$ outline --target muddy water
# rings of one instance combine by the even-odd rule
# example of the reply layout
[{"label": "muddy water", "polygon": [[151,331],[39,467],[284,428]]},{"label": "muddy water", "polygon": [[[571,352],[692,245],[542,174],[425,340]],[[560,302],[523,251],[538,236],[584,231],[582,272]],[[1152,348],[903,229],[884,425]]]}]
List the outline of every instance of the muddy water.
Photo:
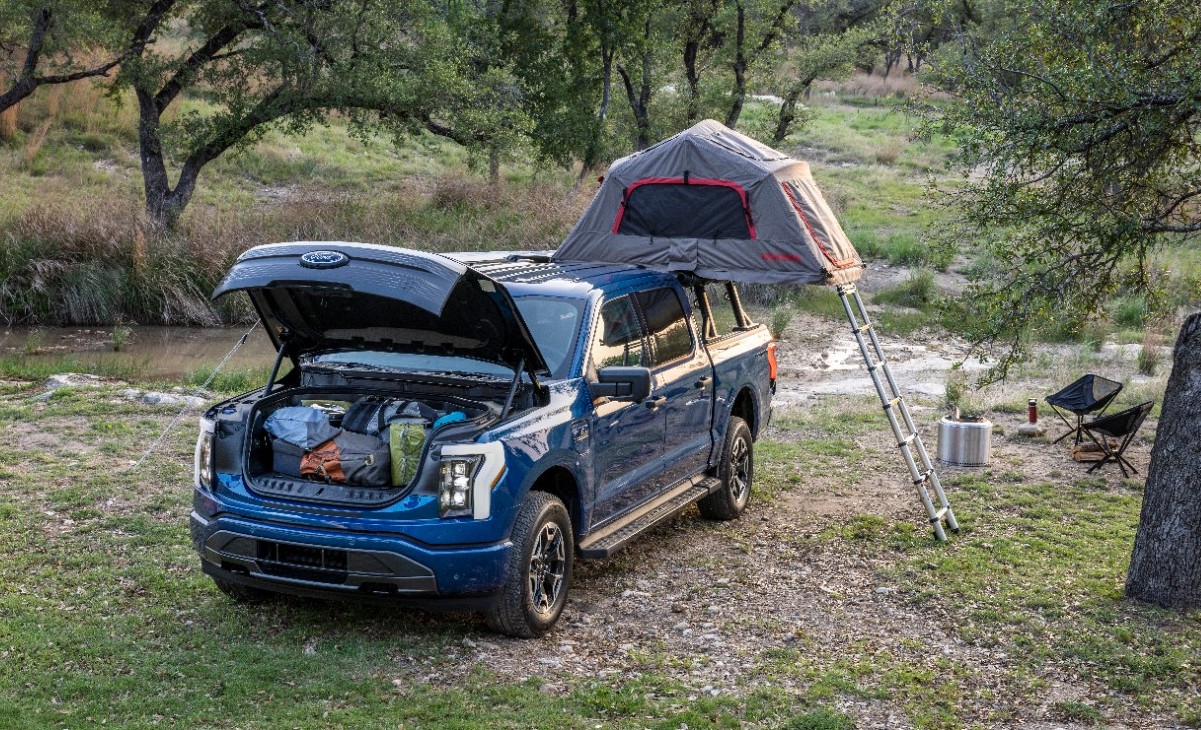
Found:
[{"label": "muddy water", "polygon": [[[204,328],[131,326],[122,341],[121,333],[114,334],[113,328],[12,328],[0,330],[0,357],[16,357],[31,362],[59,363],[69,359],[71,364],[87,370],[90,365],[110,366],[101,370],[127,370],[141,377],[174,380],[202,367],[214,367],[227,354],[247,328]],[[260,326],[224,367],[225,372],[270,367],[275,356],[267,335]],[[115,339],[120,345],[120,351],[114,351]]]}]

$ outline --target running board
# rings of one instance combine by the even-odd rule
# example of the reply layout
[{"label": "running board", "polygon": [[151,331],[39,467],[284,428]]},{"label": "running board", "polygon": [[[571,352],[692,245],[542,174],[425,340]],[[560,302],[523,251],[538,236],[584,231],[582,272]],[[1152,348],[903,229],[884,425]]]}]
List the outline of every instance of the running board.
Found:
[{"label": "running board", "polygon": [[667,493],[637,509],[619,520],[586,537],[578,546],[577,557],[585,559],[608,558],[644,531],[673,516],[697,501],[720,488],[722,483],[716,478],[702,475],[686,481]]}]

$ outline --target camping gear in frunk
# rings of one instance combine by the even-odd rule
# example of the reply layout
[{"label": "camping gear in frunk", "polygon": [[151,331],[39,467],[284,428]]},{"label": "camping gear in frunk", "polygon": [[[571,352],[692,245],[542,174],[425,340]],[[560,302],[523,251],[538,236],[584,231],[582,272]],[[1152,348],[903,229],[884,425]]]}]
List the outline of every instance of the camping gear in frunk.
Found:
[{"label": "camping gear in frunk", "polygon": [[278,409],[264,422],[264,429],[277,440],[282,440],[305,449],[311,449],[317,445],[335,437],[338,433],[338,429],[331,425],[328,415],[315,408],[303,406],[291,406]]},{"label": "camping gear in frunk", "polygon": [[387,487],[391,478],[389,446],[376,437],[344,430],[332,439],[316,446],[301,458],[300,473],[302,477],[324,481],[374,487]]}]

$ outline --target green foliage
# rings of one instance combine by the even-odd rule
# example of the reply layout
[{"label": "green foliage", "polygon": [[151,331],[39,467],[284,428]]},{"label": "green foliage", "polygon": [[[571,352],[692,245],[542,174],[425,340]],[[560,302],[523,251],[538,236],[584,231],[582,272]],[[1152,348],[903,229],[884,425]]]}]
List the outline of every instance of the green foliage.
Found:
[{"label": "green foliage", "polygon": [[782,730],[853,730],[855,724],[849,717],[842,713],[834,711],[824,707],[817,708],[794,716],[784,724],[780,726]]},{"label": "green foliage", "polygon": [[769,328],[774,339],[782,339],[788,326],[796,314],[791,306],[787,305],[782,305],[773,309],[771,315],[771,320]]},{"label": "green foliage", "polygon": [[1194,199],[1201,191],[1201,152],[1195,122],[1201,114],[1201,80],[1194,71],[1201,62],[1201,46],[1195,42],[1201,21],[1192,7],[1162,0],[1132,4],[1113,0],[1056,0],[1038,5],[1010,2],[998,4],[998,16],[1006,20],[979,30],[963,45],[964,63],[945,58],[930,79],[956,94],[956,103],[934,109],[926,129],[954,137],[961,147],[960,163],[984,175],[959,195],[964,227],[950,235],[981,238],[998,264],[998,277],[979,282],[969,299],[980,304],[986,318],[985,338],[1007,341],[1010,353],[1002,368],[1023,349],[1020,333],[1065,318],[1078,322],[1098,312],[1117,291],[1145,291],[1151,284],[1149,261],[1166,237],[1201,232]]},{"label": "green foliage", "polygon": [[935,282],[933,272],[926,269],[919,269],[912,272],[906,280],[900,284],[890,288],[882,290],[873,295],[873,301],[882,304],[888,304],[919,309],[923,309],[935,304],[940,299],[940,294]]}]

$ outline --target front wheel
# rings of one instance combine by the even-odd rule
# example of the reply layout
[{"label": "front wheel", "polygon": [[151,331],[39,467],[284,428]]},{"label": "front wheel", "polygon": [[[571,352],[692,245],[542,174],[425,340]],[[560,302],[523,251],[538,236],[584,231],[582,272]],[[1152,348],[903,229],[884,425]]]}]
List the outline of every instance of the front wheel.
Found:
[{"label": "front wheel", "polygon": [[548,493],[531,491],[522,505],[512,532],[513,549],[510,554],[505,587],[486,616],[488,627],[494,631],[522,638],[533,638],[547,633],[558,620],[565,604],[571,577],[573,554],[573,537],[569,514],[562,501]]},{"label": "front wheel", "polygon": [[701,515],[709,519],[726,521],[737,518],[745,509],[750,497],[754,469],[753,448],[753,438],[747,423],[739,417],[731,417],[727,429],[721,460],[718,465],[716,475],[722,483],[720,489],[697,502]]}]

